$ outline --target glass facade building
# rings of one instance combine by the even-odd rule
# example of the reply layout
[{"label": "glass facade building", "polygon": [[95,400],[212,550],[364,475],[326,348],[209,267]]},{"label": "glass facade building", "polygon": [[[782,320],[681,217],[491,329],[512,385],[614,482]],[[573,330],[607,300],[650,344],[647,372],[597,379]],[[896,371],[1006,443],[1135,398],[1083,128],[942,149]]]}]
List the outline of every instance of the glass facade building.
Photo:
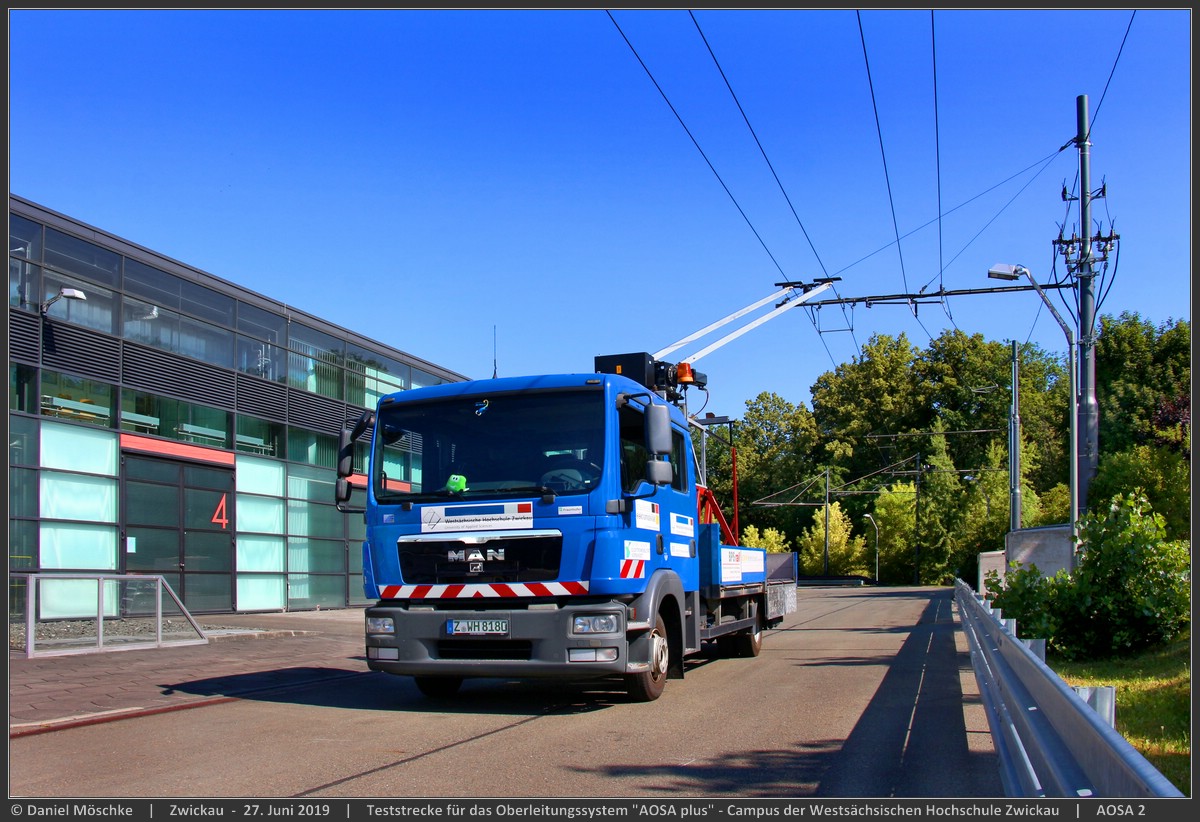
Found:
[{"label": "glass facade building", "polygon": [[[9,521],[10,613],[24,613],[25,573],[161,574],[194,614],[336,608],[364,604],[361,567],[362,515],[341,514],[333,504],[338,432],[388,392],[465,379],[461,375],[377,342],[10,194],[9,407]],[[70,585],[63,581],[64,601],[42,596],[42,615],[71,614]]]}]

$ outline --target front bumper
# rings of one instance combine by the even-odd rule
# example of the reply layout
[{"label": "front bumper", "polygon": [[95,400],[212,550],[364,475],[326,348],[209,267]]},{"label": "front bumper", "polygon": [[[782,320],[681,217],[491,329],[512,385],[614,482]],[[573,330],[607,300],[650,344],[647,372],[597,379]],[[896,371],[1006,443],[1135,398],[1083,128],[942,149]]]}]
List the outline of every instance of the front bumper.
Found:
[{"label": "front bumper", "polygon": [[[629,672],[625,605],[609,600],[599,603],[524,607],[477,609],[464,608],[447,610],[382,603],[366,609],[365,619],[391,618],[395,633],[366,633],[366,655],[369,669],[402,675],[446,675],[470,677],[559,677],[568,676],[599,677]],[[449,634],[448,625],[451,620],[481,620],[508,620],[508,635],[456,637]],[[571,634],[574,617],[584,615],[612,614],[617,617],[616,630],[611,633],[580,635]]]}]

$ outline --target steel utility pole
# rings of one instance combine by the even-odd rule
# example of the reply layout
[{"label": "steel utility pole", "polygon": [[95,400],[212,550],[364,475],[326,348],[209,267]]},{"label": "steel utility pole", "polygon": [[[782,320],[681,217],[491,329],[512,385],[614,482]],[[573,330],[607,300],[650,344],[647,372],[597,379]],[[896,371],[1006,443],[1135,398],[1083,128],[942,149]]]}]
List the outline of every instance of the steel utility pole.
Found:
[{"label": "steel utility pole", "polygon": [[1090,482],[1095,476],[1098,464],[1098,406],[1095,390],[1095,292],[1091,232],[1090,146],[1088,120],[1088,97],[1080,94],[1077,98],[1077,144],[1079,155],[1080,181],[1080,219],[1081,241],[1078,264],[1078,281],[1080,334],[1079,409],[1082,425],[1077,426],[1079,464],[1077,474],[1079,485],[1077,504],[1086,509]]},{"label": "steel utility pole", "polygon": [[1010,511],[1010,532],[1021,529],[1022,504],[1020,474],[1020,451],[1021,447],[1019,405],[1019,373],[1018,344],[1014,339],[1011,343],[1012,359],[1012,382],[1009,436]]}]

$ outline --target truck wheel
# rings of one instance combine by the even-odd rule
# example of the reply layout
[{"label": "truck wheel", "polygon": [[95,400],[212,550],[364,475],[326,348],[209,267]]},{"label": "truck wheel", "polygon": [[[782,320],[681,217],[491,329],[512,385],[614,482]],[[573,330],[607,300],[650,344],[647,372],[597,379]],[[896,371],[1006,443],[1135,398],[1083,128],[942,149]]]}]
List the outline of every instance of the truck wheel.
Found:
[{"label": "truck wheel", "polygon": [[647,702],[656,700],[664,691],[668,674],[669,660],[668,634],[662,617],[658,614],[655,625],[648,637],[650,646],[649,671],[626,675],[625,680],[627,693],[636,702]]},{"label": "truck wheel", "polygon": [[751,631],[744,633],[740,633],[733,637],[734,643],[734,649],[737,656],[744,657],[757,657],[761,651],[762,643],[762,623],[756,619],[755,627]]},{"label": "truck wheel", "polygon": [[415,683],[421,693],[430,698],[448,698],[454,696],[458,691],[463,681],[463,677],[459,676],[414,676]]}]

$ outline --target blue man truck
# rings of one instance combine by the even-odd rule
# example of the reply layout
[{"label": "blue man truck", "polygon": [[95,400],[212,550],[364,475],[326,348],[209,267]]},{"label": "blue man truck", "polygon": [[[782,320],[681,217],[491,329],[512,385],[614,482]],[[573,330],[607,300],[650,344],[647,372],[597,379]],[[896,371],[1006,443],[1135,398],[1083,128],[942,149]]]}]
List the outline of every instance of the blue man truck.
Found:
[{"label": "blue man truck", "polygon": [[[662,695],[668,678],[683,678],[685,657],[699,652],[706,641],[720,655],[757,657],[764,633],[796,608],[795,558],[736,545],[732,534],[703,510],[712,497],[702,483],[678,385],[704,379],[686,367],[665,366],[647,353],[596,358],[596,373],[514,377],[453,383],[389,394],[341,435],[336,495],[341,509],[364,512],[363,574],[366,596],[377,603],[366,609],[366,655],[369,669],[413,677],[424,695],[443,698],[455,694],[466,677],[619,677],[632,701],[651,701]],[[365,481],[353,471],[356,442],[370,429]],[[349,508],[351,487],[365,485],[365,509]]]}]

